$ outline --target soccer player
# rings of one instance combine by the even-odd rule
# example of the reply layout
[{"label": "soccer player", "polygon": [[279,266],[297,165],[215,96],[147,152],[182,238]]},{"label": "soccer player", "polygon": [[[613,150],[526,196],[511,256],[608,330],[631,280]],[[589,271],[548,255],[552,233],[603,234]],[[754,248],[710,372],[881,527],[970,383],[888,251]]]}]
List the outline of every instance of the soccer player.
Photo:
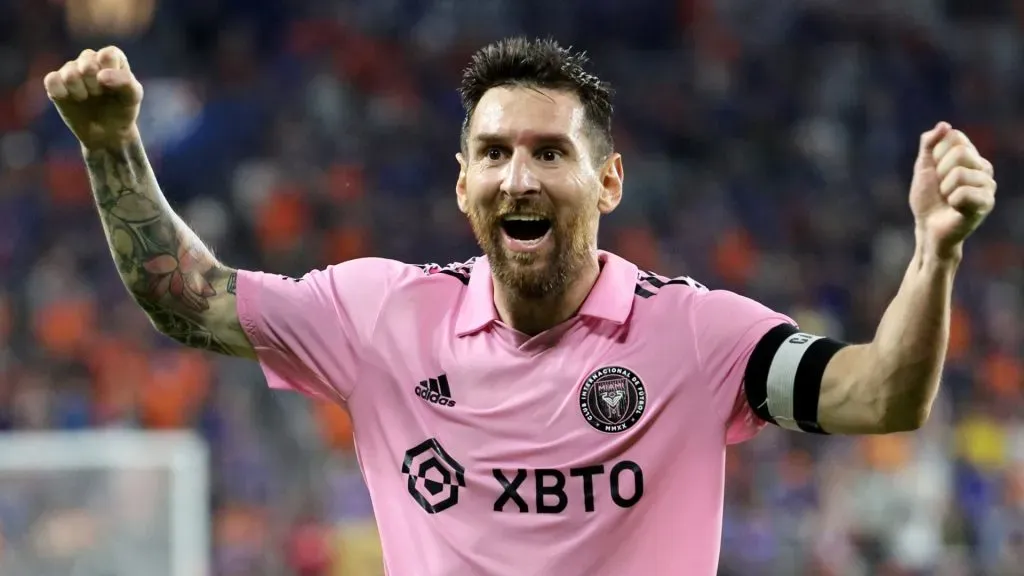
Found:
[{"label": "soccer player", "polygon": [[870,343],[853,345],[801,332],[789,318],[732,292],[707,289],[690,278],[664,278],[596,247],[598,224],[623,199],[624,163],[612,144],[610,90],[583,67],[585,58],[550,41],[510,39],[486,46],[472,57],[460,88],[466,111],[454,189],[457,206],[468,218],[485,256],[454,265],[412,265],[375,257],[348,261],[297,278],[233,269],[218,261],[166,204],[147,161],[135,122],[144,93],[120,49],[88,50],[45,78],[46,91],[81,144],[100,215],[119,272],[128,290],[162,333],[186,345],[259,360],[270,385],[340,403],[351,413],[362,471],[371,493],[388,573],[396,575],[714,575],[720,553],[725,446],[751,438],[767,423],[808,433],[875,434],[913,430],[924,424],[936,393],[947,344],[951,291],[964,241],[994,206],[993,168],[962,133],[943,122],[923,134],[909,195],[918,245],[901,286]]}]

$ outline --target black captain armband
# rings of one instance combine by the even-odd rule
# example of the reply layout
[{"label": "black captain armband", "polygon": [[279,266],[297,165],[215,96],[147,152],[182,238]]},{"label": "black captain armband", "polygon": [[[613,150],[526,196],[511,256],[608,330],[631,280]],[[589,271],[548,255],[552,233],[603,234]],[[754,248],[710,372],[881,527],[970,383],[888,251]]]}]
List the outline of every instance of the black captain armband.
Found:
[{"label": "black captain armband", "polygon": [[748,403],[759,417],[766,421],[790,430],[821,434],[825,434],[818,422],[817,414],[822,379],[825,369],[833,355],[847,345],[843,342],[799,332],[797,328],[788,324],[782,324],[768,331],[755,347],[747,364],[744,376],[744,388]]}]

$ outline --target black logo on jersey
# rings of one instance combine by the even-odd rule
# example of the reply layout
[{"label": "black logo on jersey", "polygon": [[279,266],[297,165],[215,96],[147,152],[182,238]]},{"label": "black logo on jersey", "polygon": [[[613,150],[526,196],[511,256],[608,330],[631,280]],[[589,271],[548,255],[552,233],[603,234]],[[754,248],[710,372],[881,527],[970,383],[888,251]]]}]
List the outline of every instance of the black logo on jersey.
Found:
[{"label": "black logo on jersey", "polygon": [[421,398],[428,402],[442,406],[454,407],[456,403],[452,398],[447,376],[443,374],[435,378],[431,378],[427,380],[421,381],[415,389],[415,393]]},{"label": "black logo on jersey", "polygon": [[[531,495],[529,490],[520,491],[524,483],[531,475],[528,469],[517,469],[513,476],[500,469],[493,469],[493,475],[503,491],[492,506],[495,512],[515,511],[522,513],[534,512],[540,514],[559,514],[571,506],[579,506],[580,501],[584,511],[590,513],[596,510],[597,491],[595,485],[607,481],[611,500],[618,508],[629,508],[635,505],[642,499],[644,492],[644,479],[642,470],[637,463],[628,460],[618,462],[607,471],[605,465],[601,464],[569,469],[567,475],[565,471],[554,469],[536,469],[532,471],[534,488],[533,493],[533,507],[528,500]],[[576,478],[580,479],[576,488]]]},{"label": "black logo on jersey", "polygon": [[592,372],[583,383],[579,399],[582,413],[587,422],[597,430],[607,433],[623,432],[633,426],[642,416],[646,408],[646,390],[640,378],[630,370],[622,367],[605,367]]},{"label": "black logo on jersey", "polygon": [[405,453],[402,469],[402,473],[407,475],[408,491],[415,501],[429,514],[434,514],[447,509],[458,503],[459,487],[465,487],[464,468],[443,449],[436,439],[432,438],[419,444]]}]

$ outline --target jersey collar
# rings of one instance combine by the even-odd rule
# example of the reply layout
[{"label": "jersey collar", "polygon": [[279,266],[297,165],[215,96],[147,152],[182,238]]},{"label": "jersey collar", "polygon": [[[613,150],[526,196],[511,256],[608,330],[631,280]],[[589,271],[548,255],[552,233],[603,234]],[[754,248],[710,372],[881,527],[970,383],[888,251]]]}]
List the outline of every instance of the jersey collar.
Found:
[{"label": "jersey collar", "polygon": [[[638,275],[638,269],[636,265],[610,252],[598,251],[598,257],[602,267],[598,279],[580,310],[579,315],[601,319],[617,324],[624,324],[631,312]],[[466,295],[459,310],[456,322],[456,332],[459,337],[474,333],[499,320],[493,299],[493,279],[487,258],[482,256],[476,259],[472,269]]]}]

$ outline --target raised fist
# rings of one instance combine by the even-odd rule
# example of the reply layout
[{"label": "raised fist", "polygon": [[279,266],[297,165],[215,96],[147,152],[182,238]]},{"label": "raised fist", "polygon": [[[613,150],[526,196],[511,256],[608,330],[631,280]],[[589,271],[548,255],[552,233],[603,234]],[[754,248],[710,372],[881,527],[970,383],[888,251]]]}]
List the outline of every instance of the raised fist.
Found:
[{"label": "raised fist", "polygon": [[117,47],[109,46],[99,51],[85,49],[77,59],[68,62],[58,70],[45,75],[44,83],[47,94],[56,107],[66,124],[86,149],[96,150],[120,148],[138,135],[136,123],[143,94],[143,88],[131,71],[125,54]]},{"label": "raised fist", "polygon": [[940,122],[933,129],[922,134],[910,194],[910,204],[927,250],[940,257],[960,257],[964,240],[975,230],[993,209],[997,187],[992,163],[983,157],[965,134],[944,122]]}]

